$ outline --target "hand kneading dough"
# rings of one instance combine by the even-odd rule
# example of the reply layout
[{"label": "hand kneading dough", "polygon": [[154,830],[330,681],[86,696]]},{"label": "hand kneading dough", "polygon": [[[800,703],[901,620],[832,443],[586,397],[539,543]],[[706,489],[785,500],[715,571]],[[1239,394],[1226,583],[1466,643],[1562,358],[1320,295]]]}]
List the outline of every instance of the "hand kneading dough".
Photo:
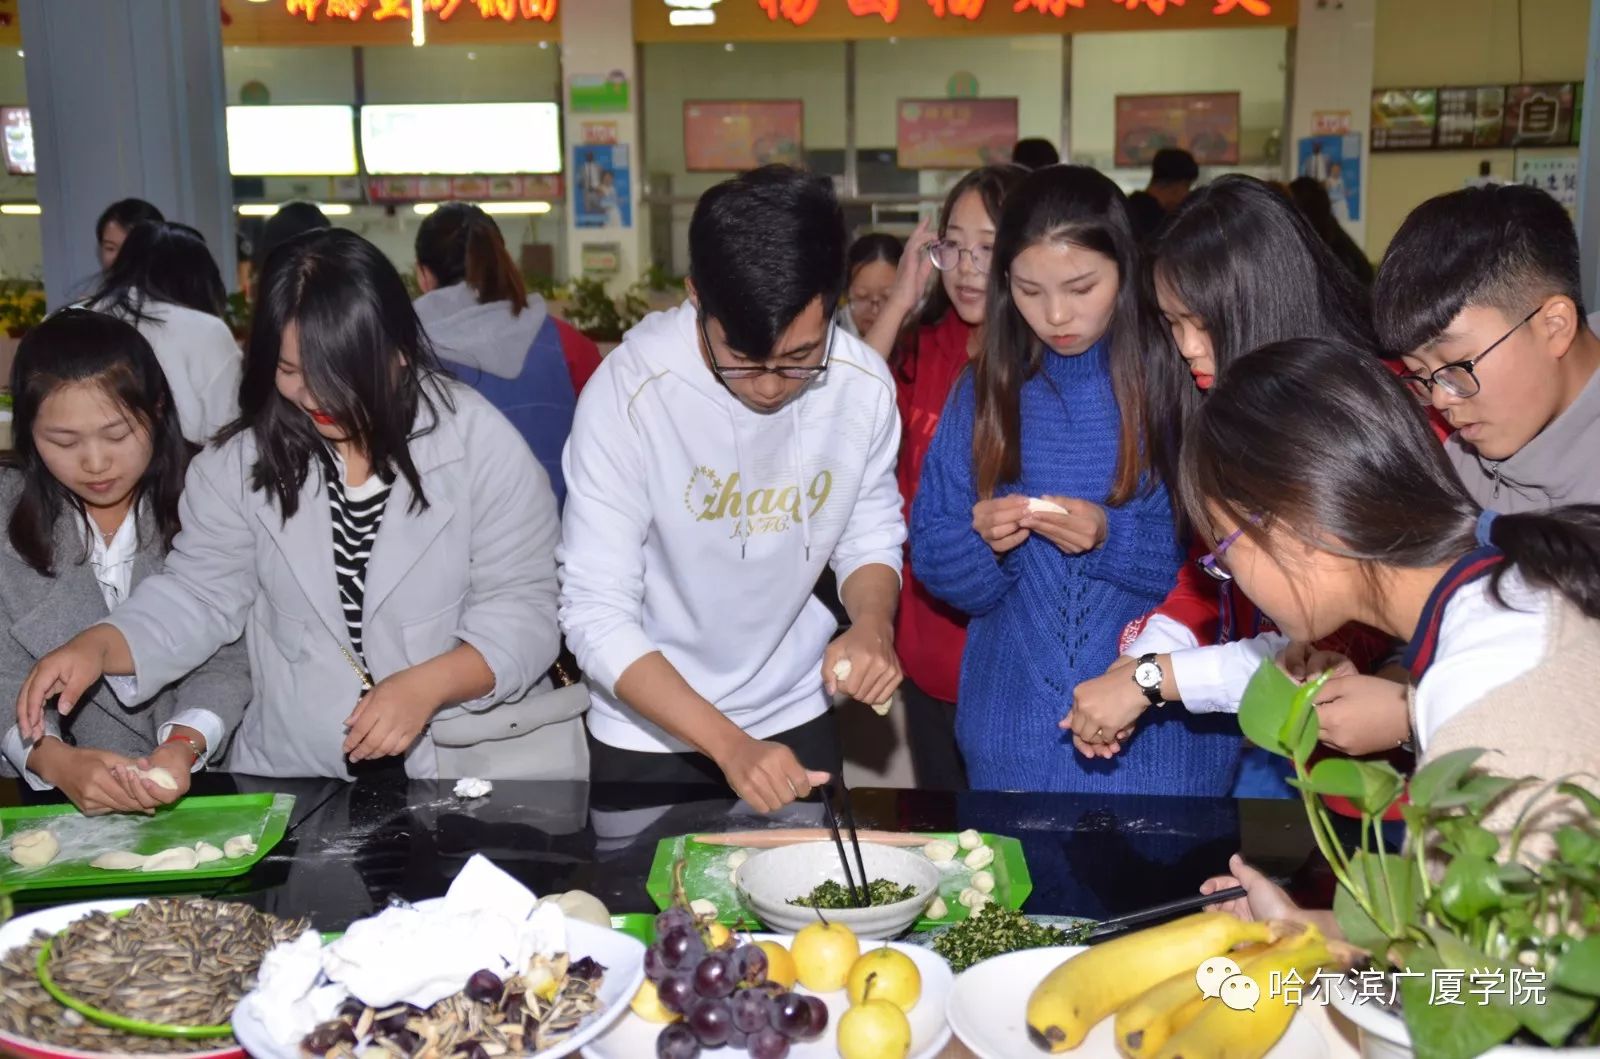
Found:
[{"label": "hand kneading dough", "polygon": [[[848,679],[853,669],[851,661],[847,658],[840,658],[833,667],[832,672],[836,680],[841,681]],[[893,703],[892,695],[891,698],[881,703],[871,705],[872,710],[880,716],[885,716],[889,713]]]},{"label": "hand kneading dough", "polygon": [[210,843],[202,841],[196,844],[195,849],[198,864],[205,864],[221,860],[225,857],[223,851]]},{"label": "hand kneading dough", "polygon": [[1040,498],[1030,498],[1027,505],[1027,512],[1032,513],[1046,512],[1063,515],[1069,515],[1068,511],[1059,504]]},{"label": "hand kneading dough", "polygon": [[157,767],[138,773],[142,778],[147,779],[162,789],[174,791],[178,789],[178,784],[168,769]]},{"label": "hand kneading dough", "polygon": [[198,857],[194,849],[187,847],[171,847],[155,854],[146,859],[140,870],[150,872],[191,870],[198,865]]},{"label": "hand kneading dough", "polygon": [[59,852],[59,842],[51,831],[44,829],[35,829],[16,834],[12,837],[10,847],[10,857],[18,866],[30,868],[42,867],[54,859]]},{"label": "hand kneading dough", "polygon": [[226,858],[234,859],[255,853],[257,849],[256,843],[248,834],[242,834],[230,838],[225,841],[223,848]]},{"label": "hand kneading dough", "polygon": [[142,868],[148,859],[143,855],[123,850],[114,850],[103,854],[91,861],[91,867],[106,870],[134,870]]}]

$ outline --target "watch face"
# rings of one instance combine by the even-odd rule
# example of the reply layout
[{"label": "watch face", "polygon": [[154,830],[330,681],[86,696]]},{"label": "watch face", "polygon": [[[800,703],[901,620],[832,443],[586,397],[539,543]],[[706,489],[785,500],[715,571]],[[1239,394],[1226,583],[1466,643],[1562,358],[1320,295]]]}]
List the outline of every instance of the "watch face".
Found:
[{"label": "watch face", "polygon": [[1160,666],[1154,662],[1146,662],[1137,666],[1134,673],[1134,682],[1142,688],[1158,688],[1162,681],[1163,675]]}]

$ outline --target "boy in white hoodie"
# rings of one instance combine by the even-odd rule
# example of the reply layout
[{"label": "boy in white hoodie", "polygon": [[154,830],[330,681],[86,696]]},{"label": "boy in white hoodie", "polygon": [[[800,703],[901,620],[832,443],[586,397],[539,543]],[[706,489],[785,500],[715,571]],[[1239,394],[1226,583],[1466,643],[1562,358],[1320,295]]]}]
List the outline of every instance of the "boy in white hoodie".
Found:
[{"label": "boy in white hoodie", "polygon": [[[604,362],[581,396],[562,463],[568,491],[560,550],[561,626],[591,685],[591,778],[598,782],[725,783],[757,810],[772,811],[802,796],[841,766],[829,696],[838,689],[871,704],[888,701],[901,679],[891,632],[905,531],[894,473],[900,433],[893,383],[881,357],[833,324],[844,277],[845,224],[828,180],[774,165],[720,184],[701,197],[691,223],[689,301],[645,319]],[[835,572],[852,626],[835,640],[836,620],[811,592],[825,564]]]}]

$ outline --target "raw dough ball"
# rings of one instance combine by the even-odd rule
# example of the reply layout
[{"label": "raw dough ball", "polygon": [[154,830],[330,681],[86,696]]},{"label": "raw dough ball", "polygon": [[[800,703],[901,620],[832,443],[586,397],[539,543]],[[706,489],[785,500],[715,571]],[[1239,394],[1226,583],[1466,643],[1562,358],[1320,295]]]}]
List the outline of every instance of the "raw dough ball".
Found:
[{"label": "raw dough ball", "polygon": [[957,901],[972,912],[976,912],[992,900],[989,895],[975,888],[969,887],[961,891]]},{"label": "raw dough ball", "polygon": [[709,919],[714,920],[718,914],[717,906],[711,901],[704,899],[697,899],[690,902],[690,909],[697,919]]},{"label": "raw dough ball", "polygon": [[229,838],[225,841],[223,847],[224,854],[229,859],[234,859],[250,855],[256,852],[257,846],[252,837],[246,833]]},{"label": "raw dough ball", "polygon": [[106,870],[136,870],[142,868],[147,859],[145,856],[125,850],[114,850],[103,854],[91,861],[91,867]]},{"label": "raw dough ball", "polygon": [[559,894],[547,895],[538,900],[537,906],[554,903],[566,916],[607,929],[612,927],[610,912],[597,897],[579,889]]},{"label": "raw dough ball", "polygon": [[983,869],[974,873],[971,880],[972,887],[986,894],[992,893],[996,886],[994,874]]},{"label": "raw dough ball", "polygon": [[203,841],[197,843],[194,847],[198,864],[205,864],[221,860],[225,857],[222,850],[207,842]]},{"label": "raw dough ball", "polygon": [[936,864],[945,865],[950,863],[954,860],[957,850],[955,843],[943,840],[934,840],[926,844],[923,848],[924,854],[928,860]]},{"label": "raw dough ball", "polygon": [[1035,513],[1044,512],[1064,515],[1068,514],[1067,510],[1059,504],[1040,498],[1030,498],[1027,505],[1028,513]]},{"label": "raw dough ball", "polygon": [[936,920],[946,918],[950,912],[945,901],[940,897],[936,896],[927,906],[925,910],[925,914],[927,918]]},{"label": "raw dough ball", "polygon": [[187,847],[172,847],[155,854],[146,859],[141,870],[151,872],[192,870],[198,863],[198,855],[194,849]]},{"label": "raw dough ball", "polygon": [[139,772],[141,777],[150,781],[164,790],[174,791],[178,789],[178,785],[170,771],[162,767],[157,767]]},{"label": "raw dough ball", "polygon": [[44,866],[54,859],[59,852],[59,843],[52,831],[40,828],[22,832],[12,836],[10,847],[10,857],[17,865],[27,868],[35,868]]},{"label": "raw dough ball", "polygon": [[460,779],[454,784],[453,793],[457,798],[470,799],[486,797],[493,789],[492,783],[487,780],[469,777]]},{"label": "raw dough ball", "polygon": [[841,658],[834,665],[832,669],[832,673],[836,680],[842,681],[848,679],[853,669],[850,659],[846,658]]},{"label": "raw dough ball", "polygon": [[987,846],[981,846],[968,853],[964,859],[965,865],[973,870],[987,868],[994,860],[995,854],[993,849]]},{"label": "raw dough ball", "polygon": [[887,716],[891,709],[894,701],[892,697],[882,703],[876,704],[871,707],[878,716]]},{"label": "raw dough ball", "polygon": [[985,845],[981,833],[974,829],[968,829],[961,832],[957,837],[957,841],[961,849],[970,851]]},{"label": "raw dough ball", "polygon": [[750,855],[748,851],[742,850],[737,850],[728,857],[727,864],[729,872],[729,878],[730,882],[737,882],[737,872],[739,867],[748,860]]}]

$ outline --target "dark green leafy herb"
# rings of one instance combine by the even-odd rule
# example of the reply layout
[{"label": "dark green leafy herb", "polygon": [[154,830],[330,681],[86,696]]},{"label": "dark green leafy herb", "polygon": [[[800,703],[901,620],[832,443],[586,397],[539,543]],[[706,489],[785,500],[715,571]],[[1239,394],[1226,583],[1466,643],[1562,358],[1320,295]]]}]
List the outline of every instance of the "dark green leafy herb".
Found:
[{"label": "dark green leafy herb", "polygon": [[1018,911],[991,903],[985,905],[975,914],[940,934],[933,941],[932,948],[950,964],[953,971],[958,973],[984,960],[1011,952],[1036,948],[1080,944],[1092,924],[1086,923],[1068,930],[1036,924]]},{"label": "dark green leafy herb", "polygon": [[[849,892],[841,883],[830,880],[820,884],[808,895],[792,899],[788,903],[796,906],[823,909],[845,909],[857,907]],[[868,885],[869,906],[881,906],[900,902],[916,896],[916,888],[912,886],[902,887],[888,880],[879,878]]]}]

